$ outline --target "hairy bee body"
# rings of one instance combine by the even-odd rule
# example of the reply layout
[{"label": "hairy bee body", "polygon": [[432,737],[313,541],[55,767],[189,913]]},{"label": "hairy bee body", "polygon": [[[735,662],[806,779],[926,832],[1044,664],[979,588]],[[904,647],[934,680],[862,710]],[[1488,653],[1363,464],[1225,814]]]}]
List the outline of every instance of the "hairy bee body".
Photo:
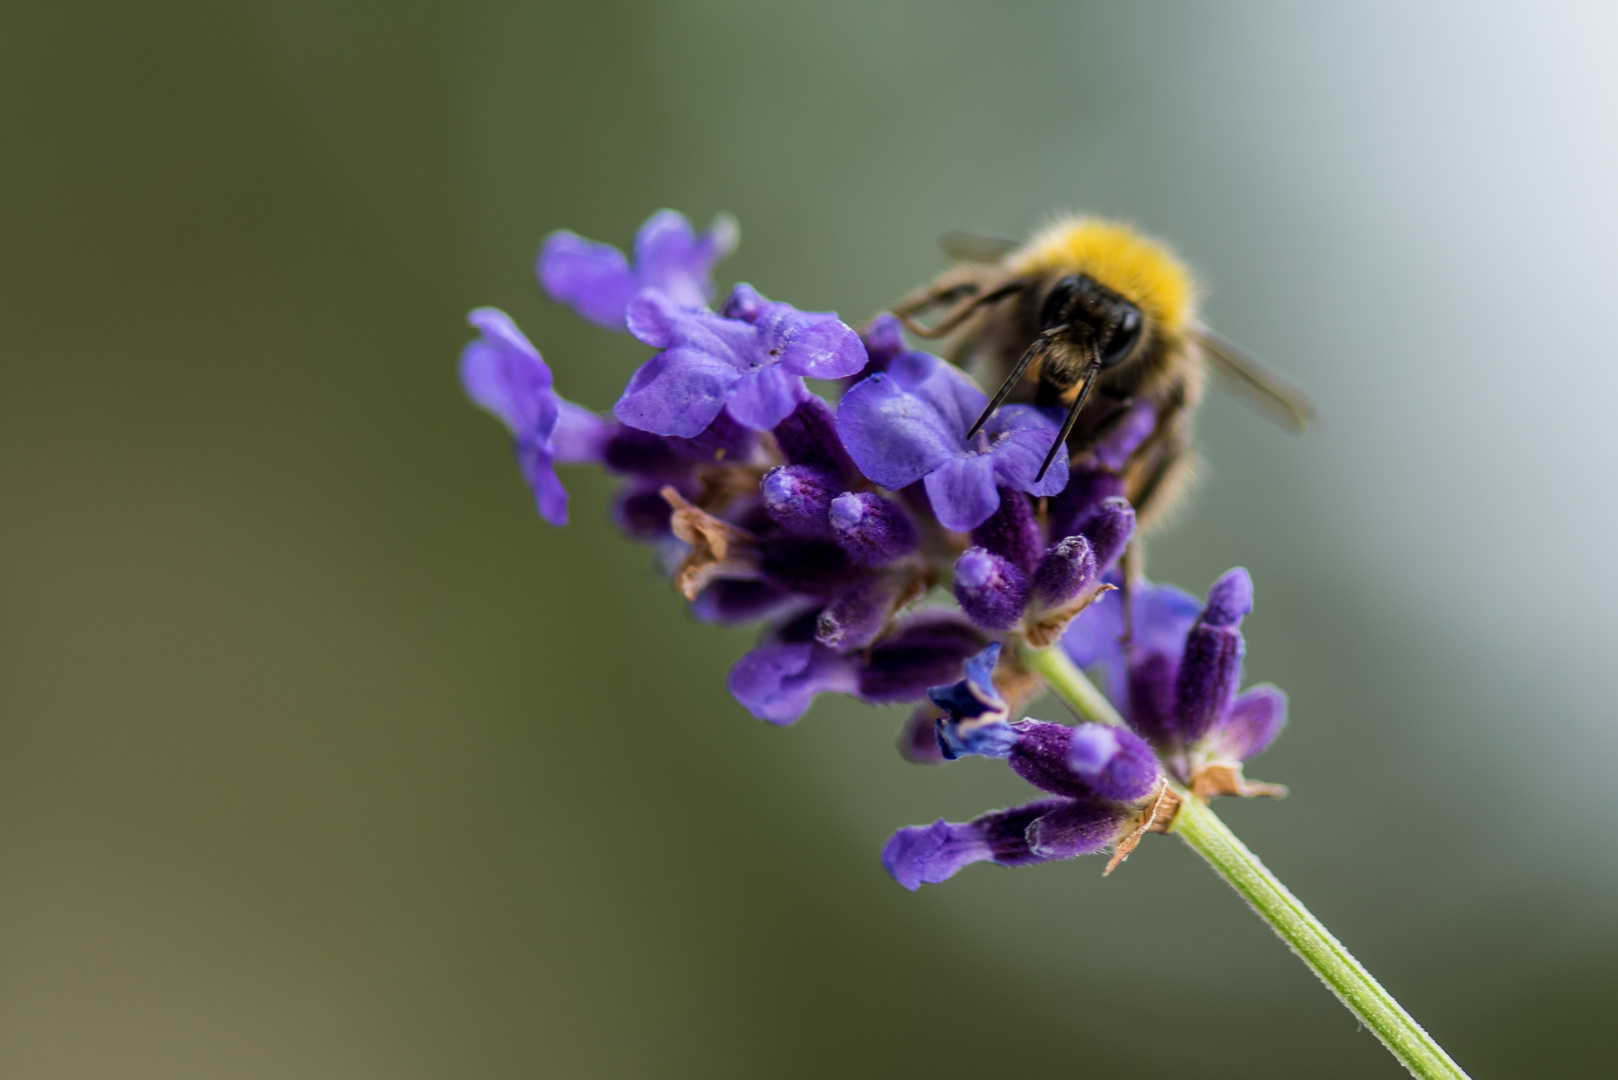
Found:
[{"label": "hairy bee body", "polygon": [[1190,444],[1192,420],[1210,363],[1286,426],[1301,430],[1314,414],[1305,394],[1202,326],[1195,311],[1197,292],[1191,273],[1167,247],[1119,223],[1076,215],[1060,219],[1022,245],[958,236],[963,261],[891,309],[914,334],[950,340],[950,357],[986,386],[999,386],[990,410],[1007,400],[1068,409],[1061,439],[1075,463],[1086,457],[1139,402],[1149,403],[1155,423],[1121,468],[1126,493],[1145,527],[1165,519],[1194,470]]}]

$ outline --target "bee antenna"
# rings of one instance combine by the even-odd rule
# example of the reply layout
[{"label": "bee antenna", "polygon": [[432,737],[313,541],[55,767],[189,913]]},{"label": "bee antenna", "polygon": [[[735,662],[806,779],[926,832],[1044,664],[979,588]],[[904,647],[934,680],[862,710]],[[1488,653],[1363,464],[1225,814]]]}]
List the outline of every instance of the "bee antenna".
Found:
[{"label": "bee antenna", "polygon": [[1033,360],[1049,343],[1050,338],[1067,329],[1069,325],[1065,324],[1045,331],[1037,337],[1024,353],[982,413],[966,434],[967,439],[972,438],[983,426],[991,414],[1001,406],[1014,389]]},{"label": "bee antenna", "polygon": [[1101,366],[1099,360],[1092,360],[1085,372],[1085,379],[1082,389],[1069,409],[1062,426],[1035,478],[1035,482],[1042,480],[1071,433],[1097,379]]}]

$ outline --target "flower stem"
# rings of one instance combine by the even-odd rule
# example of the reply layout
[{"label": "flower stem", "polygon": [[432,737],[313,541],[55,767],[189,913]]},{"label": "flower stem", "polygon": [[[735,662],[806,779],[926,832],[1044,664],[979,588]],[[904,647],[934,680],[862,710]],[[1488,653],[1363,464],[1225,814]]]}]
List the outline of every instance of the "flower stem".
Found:
[{"label": "flower stem", "polygon": [[[1170,829],[1201,855],[1411,1073],[1422,1080],[1466,1080],[1466,1074],[1309,910],[1278,880],[1205,803],[1179,788],[1183,803]],[[1050,689],[1086,719],[1120,726],[1122,717],[1059,647],[1036,651],[1025,647],[1018,652],[1025,665],[1043,677]]]}]

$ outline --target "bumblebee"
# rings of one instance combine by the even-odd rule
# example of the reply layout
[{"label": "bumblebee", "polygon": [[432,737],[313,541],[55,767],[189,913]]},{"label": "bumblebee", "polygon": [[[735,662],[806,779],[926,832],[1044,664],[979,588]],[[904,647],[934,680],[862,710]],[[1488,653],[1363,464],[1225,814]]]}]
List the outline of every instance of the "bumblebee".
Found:
[{"label": "bumblebee", "polygon": [[921,337],[952,340],[951,359],[998,390],[968,436],[975,435],[990,413],[1009,400],[1067,409],[1065,421],[1038,474],[1042,477],[1064,445],[1073,459],[1082,458],[1119,425],[1142,399],[1151,404],[1156,423],[1122,468],[1126,494],[1144,526],[1161,519],[1176,500],[1190,469],[1191,418],[1200,398],[1207,366],[1227,377],[1283,425],[1300,431],[1313,419],[1314,409],[1301,391],[1201,324],[1196,312],[1196,286],[1187,268],[1164,246],[1119,223],[1088,217],[1067,217],[1056,222],[1023,244],[961,234],[946,235],[942,244],[958,264],[890,309],[909,330]]}]

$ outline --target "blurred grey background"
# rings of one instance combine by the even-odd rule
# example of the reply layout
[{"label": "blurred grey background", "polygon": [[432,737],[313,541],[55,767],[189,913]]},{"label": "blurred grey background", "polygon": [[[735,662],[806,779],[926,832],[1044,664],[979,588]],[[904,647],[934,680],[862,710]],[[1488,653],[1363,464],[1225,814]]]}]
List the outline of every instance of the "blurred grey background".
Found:
[{"label": "blurred grey background", "polygon": [[1106,881],[1098,859],[1014,872],[981,867],[910,896],[879,869],[879,844],[898,825],[969,815],[1022,794],[991,762],[916,769],[891,752],[900,713],[825,700],[795,729],[768,729],[728,700],[722,676],[751,636],[692,624],[639,550],[606,528],[607,481],[574,472],[574,525],[553,531],[537,519],[497,425],[465,402],[453,376],[468,307],[493,302],[516,315],[575,399],[605,408],[645,351],[542,300],[531,273],[539,238],[561,226],[623,245],[654,208],[739,215],[744,243],[720,276],[857,321],[937,270],[936,236],[955,227],[1019,236],[1063,207],[1119,214],[1174,242],[1207,281],[1212,323],[1312,389],[1325,424],[1299,441],[1216,392],[1201,423],[1208,474],[1193,505],[1152,548],[1152,575],[1199,590],[1238,562],[1257,577],[1249,672],[1292,693],[1292,729],[1251,771],[1294,795],[1224,811],[1236,828],[1477,1077],[1610,1077],[1618,1044],[1618,804],[1612,779],[1618,367],[1610,334],[1618,245],[1618,18],[1608,6],[593,2],[118,4],[90,1],[8,6],[0,21],[0,1068],[6,1077],[1396,1077],[1394,1063],[1182,844],[1156,837]]}]

